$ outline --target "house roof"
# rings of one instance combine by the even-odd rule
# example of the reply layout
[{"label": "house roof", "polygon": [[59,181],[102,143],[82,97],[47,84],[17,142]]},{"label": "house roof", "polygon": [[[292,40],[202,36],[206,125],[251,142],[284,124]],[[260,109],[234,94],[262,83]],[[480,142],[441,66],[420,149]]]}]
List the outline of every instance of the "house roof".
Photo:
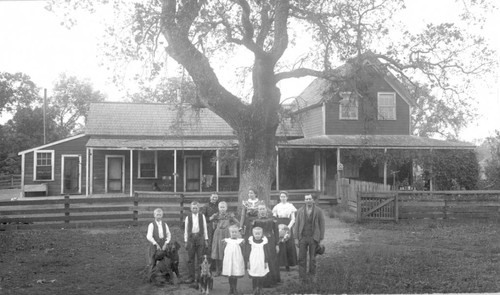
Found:
[{"label": "house roof", "polygon": [[99,137],[97,138],[91,138],[87,143],[87,147],[106,149],[145,149],[149,150],[162,149],[162,150],[169,149],[178,149],[191,150],[219,148],[232,148],[237,147],[238,143],[236,139],[214,139],[210,140],[204,139],[190,139],[168,138],[119,138]]},{"label": "house roof", "polygon": [[[296,99],[297,110],[301,110],[311,108],[325,102],[324,92],[328,90],[332,82],[323,78],[317,78],[312,81]],[[364,65],[369,67],[380,75],[394,90],[401,98],[411,106],[416,104],[407,90],[399,80],[388,70],[384,70],[381,66],[381,62],[371,56],[369,52],[365,56],[366,59]],[[347,63],[333,70],[340,76],[346,76],[351,69],[348,63]]]},{"label": "house roof", "polygon": [[52,146],[56,145],[73,140],[86,136],[86,134],[81,134],[66,138],[53,142],[33,148],[25,150],[19,152],[18,155],[20,155],[32,152],[36,150],[42,150]]},{"label": "house roof", "polygon": [[[130,136],[160,137],[169,136],[185,137],[196,136],[206,136],[210,137],[225,136],[235,136],[233,129],[222,119],[217,115],[208,109],[204,108],[198,109],[194,109],[190,107],[177,107],[166,104],[127,103],[119,102],[92,103],[86,125],[86,135]],[[288,125],[286,127],[280,126],[277,132],[278,135],[294,136],[302,136],[302,132],[300,126]]]},{"label": "house roof", "polygon": [[475,149],[475,144],[464,142],[454,142],[408,135],[321,135],[319,136],[291,140],[281,146],[287,147],[302,148],[330,148],[334,147],[343,148],[371,148],[408,149]]}]

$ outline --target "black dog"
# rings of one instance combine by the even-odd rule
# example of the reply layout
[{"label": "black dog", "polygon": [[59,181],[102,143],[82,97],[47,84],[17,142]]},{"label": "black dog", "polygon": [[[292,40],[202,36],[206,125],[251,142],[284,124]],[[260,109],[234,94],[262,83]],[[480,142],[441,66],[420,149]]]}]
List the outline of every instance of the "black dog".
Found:
[{"label": "black dog", "polygon": [[151,258],[152,263],[150,270],[149,281],[154,283],[157,285],[161,285],[170,281],[176,282],[173,275],[175,273],[177,278],[179,278],[179,256],[178,251],[181,245],[177,242],[172,242],[167,245],[166,250],[156,250],[153,254]]}]

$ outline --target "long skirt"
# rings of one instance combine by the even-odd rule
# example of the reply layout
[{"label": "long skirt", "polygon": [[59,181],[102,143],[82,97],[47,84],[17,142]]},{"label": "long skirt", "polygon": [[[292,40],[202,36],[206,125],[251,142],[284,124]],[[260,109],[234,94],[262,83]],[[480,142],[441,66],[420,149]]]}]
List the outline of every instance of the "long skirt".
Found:
[{"label": "long skirt", "polygon": [[[290,231],[290,237],[287,241],[279,243],[279,253],[278,260],[280,266],[293,266],[297,265],[297,252],[292,231]],[[287,218],[278,218],[278,224],[283,224],[288,225],[291,219]]]}]

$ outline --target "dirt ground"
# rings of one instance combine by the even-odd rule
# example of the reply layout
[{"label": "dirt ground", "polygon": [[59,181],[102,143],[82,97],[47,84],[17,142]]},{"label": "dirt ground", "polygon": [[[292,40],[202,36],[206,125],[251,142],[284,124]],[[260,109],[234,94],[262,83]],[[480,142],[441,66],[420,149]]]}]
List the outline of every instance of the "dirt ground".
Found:
[{"label": "dirt ground", "polygon": [[[185,284],[156,287],[145,281],[145,274],[147,242],[145,238],[146,226],[141,227],[92,228],[88,229],[63,229],[4,231],[0,233],[0,294],[152,294],[168,294],[177,295],[200,294],[193,287]],[[318,259],[330,259],[340,247],[357,242],[358,235],[350,230],[348,226],[337,219],[327,218],[327,233],[325,239],[327,253]],[[227,294],[228,288],[227,278],[217,277],[214,283],[214,289],[210,294]],[[298,279],[297,267],[293,267],[290,272],[282,271],[283,286],[291,282]],[[251,292],[251,280],[246,276],[238,281],[238,290],[246,295]],[[181,277],[187,273],[186,267],[187,253],[181,248]],[[173,236],[180,242],[182,236],[179,228],[172,228]],[[280,294],[277,289],[265,289],[266,294]]]}]

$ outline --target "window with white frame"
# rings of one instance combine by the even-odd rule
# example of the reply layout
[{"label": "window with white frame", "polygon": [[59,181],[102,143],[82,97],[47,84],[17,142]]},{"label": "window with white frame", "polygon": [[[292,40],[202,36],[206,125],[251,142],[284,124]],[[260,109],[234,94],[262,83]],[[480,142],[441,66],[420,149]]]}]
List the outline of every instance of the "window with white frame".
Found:
[{"label": "window with white frame", "polygon": [[238,155],[237,151],[230,150],[232,151],[221,151],[219,157],[220,155],[219,164],[219,177],[237,177],[237,171]]},{"label": "window with white frame", "polygon": [[139,168],[138,174],[138,178],[157,178],[157,152],[155,151],[139,151],[139,161],[138,170]]},{"label": "window with white frame", "polygon": [[339,93],[340,97],[341,97],[339,104],[339,119],[344,120],[357,120],[358,118],[358,100],[356,96],[351,92],[343,92]]},{"label": "window with white frame", "polygon": [[396,94],[391,92],[379,92],[378,95],[378,101],[377,99],[378,107],[378,120],[396,120]]},{"label": "window with white frame", "polygon": [[35,151],[34,154],[34,180],[54,180],[54,150],[42,150],[40,151]]}]

